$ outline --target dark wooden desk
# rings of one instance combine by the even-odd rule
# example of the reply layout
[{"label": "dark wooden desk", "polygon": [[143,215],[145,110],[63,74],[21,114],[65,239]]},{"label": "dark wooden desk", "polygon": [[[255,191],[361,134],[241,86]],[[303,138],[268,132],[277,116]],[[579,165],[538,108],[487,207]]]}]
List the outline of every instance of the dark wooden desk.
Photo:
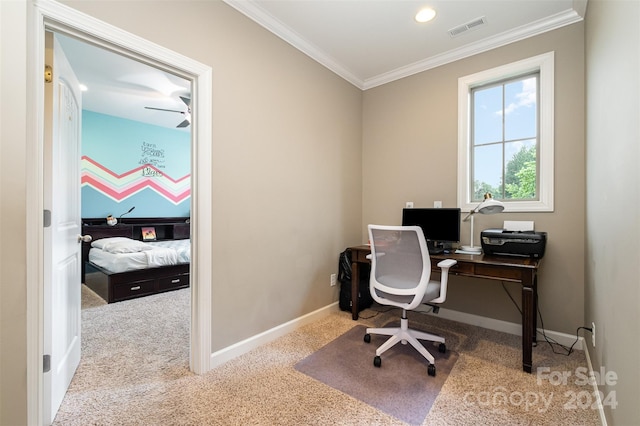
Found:
[{"label": "dark wooden desk", "polygon": [[[459,263],[450,269],[450,275],[456,275],[519,283],[522,287],[521,297],[522,315],[522,358],[523,370],[532,373],[532,346],[536,341],[537,319],[537,273],[540,263],[540,259],[502,256],[476,255],[454,254],[445,254],[431,255],[432,265],[432,271],[439,272],[437,264],[442,259],[454,259]],[[370,253],[370,247],[366,245],[350,247],[352,262],[352,320],[358,320],[358,300],[359,264],[371,262],[365,257]]]}]

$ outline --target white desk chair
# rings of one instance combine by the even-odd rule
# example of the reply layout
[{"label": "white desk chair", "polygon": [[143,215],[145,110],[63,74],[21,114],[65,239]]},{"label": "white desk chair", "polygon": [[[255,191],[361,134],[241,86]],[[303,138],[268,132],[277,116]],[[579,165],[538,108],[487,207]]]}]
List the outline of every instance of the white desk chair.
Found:
[{"label": "white desk chair", "polygon": [[393,328],[367,328],[364,341],[369,343],[373,334],[392,336],[375,351],[374,366],[381,367],[381,354],[399,342],[409,343],[429,361],[428,374],[434,377],[436,372],[434,358],[417,339],[440,342],[439,351],[444,353],[446,349],[444,338],[439,336],[408,328],[407,310],[411,310],[424,303],[433,304],[443,303],[446,298],[448,274],[450,268],[458,262],[449,258],[438,263],[441,270],[440,281],[430,281],[431,267],[430,257],[422,229],[417,226],[391,226],[369,225],[368,230],[371,247],[371,262],[370,291],[374,300],[380,304],[402,308],[401,326]]}]

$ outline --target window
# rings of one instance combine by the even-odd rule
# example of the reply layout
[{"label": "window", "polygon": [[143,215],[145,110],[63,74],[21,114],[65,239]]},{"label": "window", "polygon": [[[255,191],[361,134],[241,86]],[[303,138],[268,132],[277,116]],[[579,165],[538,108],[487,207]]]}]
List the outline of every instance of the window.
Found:
[{"label": "window", "polygon": [[553,52],[465,77],[459,79],[458,203],[465,212],[474,208],[483,198],[484,193],[489,192],[496,198],[504,202],[507,211],[553,211]]}]

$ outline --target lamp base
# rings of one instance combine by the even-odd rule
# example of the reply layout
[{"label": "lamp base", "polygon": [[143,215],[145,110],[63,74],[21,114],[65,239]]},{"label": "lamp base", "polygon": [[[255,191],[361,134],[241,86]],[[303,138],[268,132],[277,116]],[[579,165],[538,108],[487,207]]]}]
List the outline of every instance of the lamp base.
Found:
[{"label": "lamp base", "polygon": [[480,254],[482,251],[481,247],[475,246],[461,246],[460,249],[466,252],[477,254]]}]

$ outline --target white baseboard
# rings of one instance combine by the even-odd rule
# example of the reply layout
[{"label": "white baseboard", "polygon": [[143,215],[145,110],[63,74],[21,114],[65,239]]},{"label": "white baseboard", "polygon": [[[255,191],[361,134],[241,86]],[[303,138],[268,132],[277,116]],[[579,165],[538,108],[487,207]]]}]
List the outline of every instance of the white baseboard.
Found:
[{"label": "white baseboard", "polygon": [[[334,303],[270,329],[220,350],[212,353],[210,357],[210,369],[214,368],[261,345],[268,343],[300,327],[322,318],[339,309],[338,302]],[[522,335],[522,327],[520,323],[514,323],[466,313],[442,308],[436,316],[463,323],[498,331],[520,336]],[[571,346],[575,340],[575,336],[555,331],[545,330],[545,334],[551,339],[565,346]],[[574,350],[584,350],[584,338],[580,337],[574,346]],[[545,342],[539,333],[538,338],[539,343]]]},{"label": "white baseboard", "polygon": [[339,310],[338,301],[334,303],[270,329],[251,337],[215,352],[211,353],[210,360],[210,370],[257,347],[270,342],[298,328],[327,316],[331,313]]},{"label": "white baseboard", "polygon": [[[522,335],[522,327],[521,323],[514,323],[490,318],[442,308],[441,307],[437,316],[447,319],[484,328],[520,336]],[[544,330],[545,335],[554,341],[566,346],[570,346],[576,341],[576,336],[554,331]],[[580,336],[574,346],[574,350],[584,350],[584,338]],[[539,344],[545,342],[541,334],[542,329],[538,328],[538,332],[537,340]]]},{"label": "white baseboard", "polygon": [[[592,383],[594,395],[595,395],[600,421],[602,426],[607,426],[607,422],[602,401],[602,396],[599,390],[598,385],[596,379]],[[590,354],[589,349],[585,346],[585,354],[589,373],[589,377],[594,377],[593,374],[594,374],[593,365],[590,358]]]}]

